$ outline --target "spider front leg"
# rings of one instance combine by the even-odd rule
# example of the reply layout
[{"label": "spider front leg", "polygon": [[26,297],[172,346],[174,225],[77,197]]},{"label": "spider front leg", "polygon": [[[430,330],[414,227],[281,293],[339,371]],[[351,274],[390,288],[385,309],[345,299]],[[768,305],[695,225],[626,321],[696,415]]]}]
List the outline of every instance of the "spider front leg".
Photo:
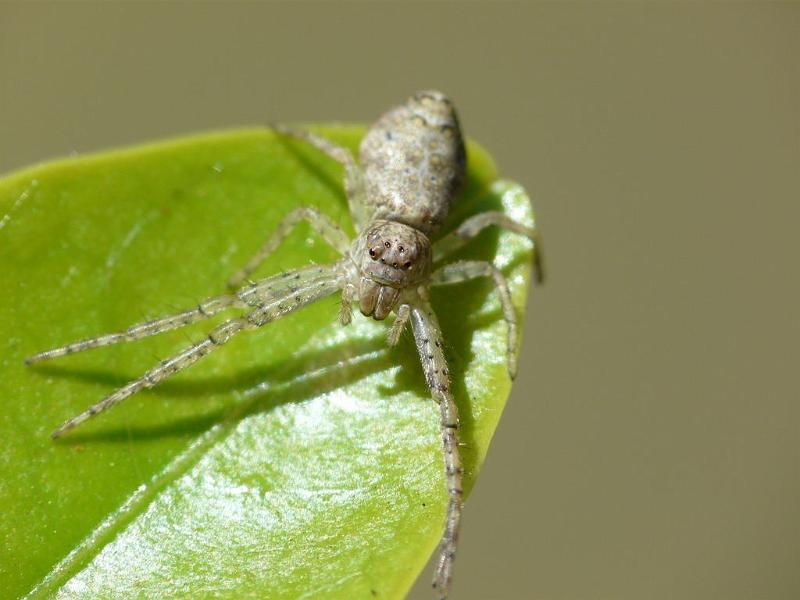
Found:
[{"label": "spider front leg", "polygon": [[436,243],[434,261],[437,262],[461,247],[487,227],[494,225],[506,230],[525,236],[534,243],[534,276],[536,283],[542,283],[544,279],[543,261],[541,255],[541,242],[538,230],[534,227],[530,227],[516,221],[501,211],[488,211],[473,216],[467,219],[455,230],[441,239]]},{"label": "spider front leg", "polygon": [[106,334],[78,341],[64,346],[41,352],[29,357],[24,361],[28,365],[91,349],[119,343],[129,342],[183,327],[208,318],[228,309],[255,306],[261,302],[287,294],[294,288],[307,287],[327,278],[329,269],[325,267],[309,267],[263,279],[239,290],[236,294],[216,296],[206,299],[193,308],[168,316],[130,326],[125,331]]},{"label": "spider front leg", "polygon": [[237,318],[228,320],[212,330],[204,340],[189,347],[172,357],[162,362],[139,378],[132,381],[76,416],[68,420],[51,434],[51,439],[56,439],[92,417],[110,408],[142,390],[153,386],[193,364],[201,358],[226,343],[238,332],[248,328],[254,328],[258,326],[251,318],[255,311],[244,318]]},{"label": "spider front leg", "polygon": [[226,309],[247,307],[247,305],[240,297],[232,295],[225,295],[210,298],[200,303],[195,307],[179,313],[158,319],[130,326],[123,332],[107,334],[83,340],[33,355],[25,360],[25,364],[31,364],[90,349],[114,344],[132,341],[182,327],[210,317]]},{"label": "spider front leg", "polygon": [[470,279],[480,277],[492,277],[496,290],[500,299],[504,317],[507,325],[507,351],[508,371],[511,378],[515,378],[517,370],[517,323],[516,312],[513,305],[508,284],[503,274],[491,263],[483,261],[459,261],[445,265],[431,276],[431,285],[437,285],[457,283]]},{"label": "spider front leg", "polygon": [[[52,433],[51,438],[57,438],[94,416],[118,404],[139,391],[153,386],[193,364],[217,348],[225,344],[235,335],[243,330],[256,328],[278,319],[333,293],[343,286],[341,263],[325,267],[312,267],[286,273],[257,282],[241,290],[234,296],[225,296],[226,301],[218,303],[216,298],[200,304],[196,309],[128,329],[146,329],[147,332],[135,338],[122,334],[112,334],[95,338],[36,355],[31,359],[42,360],[69,353],[68,349],[72,348],[76,351],[113,343],[129,341],[181,326],[211,315],[205,312],[199,317],[178,322],[178,318],[189,314],[194,315],[211,302],[219,311],[232,305],[253,307],[252,311],[242,317],[228,320],[212,330],[205,339],[187,348],[148,371],[142,376],[122,387],[64,424]],[[162,329],[153,324],[170,324]]]},{"label": "spider front leg", "polygon": [[463,490],[462,483],[463,470],[460,457],[458,432],[459,426],[458,411],[450,389],[449,373],[443,349],[441,330],[435,314],[426,297],[421,297],[417,305],[410,307],[410,318],[418,351],[428,387],[434,399],[439,406],[440,418],[440,427],[444,457],[445,477],[448,495],[448,501],[444,531],[440,544],[433,585],[441,599],[447,598],[452,580],[453,563],[457,546],[461,515]]},{"label": "spider front leg", "polygon": [[280,244],[298,223],[304,220],[308,222],[314,231],[341,254],[346,254],[350,246],[350,240],[340,227],[324,214],[311,207],[299,207],[288,214],[278,225],[276,229],[259,250],[242,269],[232,276],[227,283],[229,288],[237,288]]}]

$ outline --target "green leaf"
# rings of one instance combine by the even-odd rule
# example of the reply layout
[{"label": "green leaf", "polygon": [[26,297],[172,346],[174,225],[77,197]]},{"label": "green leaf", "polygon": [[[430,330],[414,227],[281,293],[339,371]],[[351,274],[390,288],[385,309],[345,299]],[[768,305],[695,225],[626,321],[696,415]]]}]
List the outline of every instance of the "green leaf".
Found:
[{"label": "green leaf", "polygon": [[[224,292],[224,281],[246,261],[287,212],[301,203],[319,207],[352,233],[338,165],[301,143],[285,141],[264,130],[245,130],[201,136],[45,164],[0,179],[0,395],[4,405],[0,421],[0,585],[5,597],[124,598],[132,597],[313,598],[401,598],[409,588],[438,542],[446,503],[437,409],[427,392],[410,333],[391,351],[385,344],[387,326],[356,315],[350,327],[338,326],[336,296],[256,331],[243,334],[190,369],[89,422],[54,444],[47,435],[59,424],[197,338],[223,317],[129,344],[94,350],[28,368],[22,361],[32,353],[193,306],[203,298]],[[431,297],[442,323],[462,421],[467,488],[473,484],[510,389],[504,349],[506,331],[498,300],[487,280],[434,289]],[[452,222],[487,208],[500,208],[531,223],[529,200],[517,185],[495,181],[495,168],[484,150],[471,143],[469,182]],[[532,254],[529,241],[498,231],[486,231],[459,254],[494,261],[508,275],[519,316],[523,314]],[[257,274],[261,276],[337,258],[335,253],[302,224]],[[363,128],[329,126],[316,131],[355,149]]]}]

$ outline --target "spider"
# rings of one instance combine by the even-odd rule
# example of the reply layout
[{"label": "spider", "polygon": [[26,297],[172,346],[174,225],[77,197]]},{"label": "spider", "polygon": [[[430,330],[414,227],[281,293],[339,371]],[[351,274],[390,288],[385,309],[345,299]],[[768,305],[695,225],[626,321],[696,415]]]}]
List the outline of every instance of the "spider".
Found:
[{"label": "spider", "polygon": [[[409,320],[428,388],[439,409],[448,503],[433,583],[438,597],[444,600],[449,594],[462,509],[462,466],[459,449],[459,419],[451,388],[441,329],[428,297],[428,286],[454,283],[477,277],[490,277],[496,286],[507,327],[508,372],[513,379],[517,369],[517,322],[505,276],[490,262],[461,260],[434,270],[434,264],[492,224],[527,237],[536,244],[537,232],[500,212],[484,212],[469,218],[433,246],[430,238],[441,229],[466,174],[466,151],[454,104],[440,91],[421,91],[380,117],[368,130],[360,145],[360,164],[349,151],[311,132],[277,125],[273,128],[280,134],[305,141],[344,166],[344,186],[357,235],[353,241],[330,218],[311,207],[300,207],[289,213],[248,263],[227,282],[231,293],[210,298],[185,311],[129,327],[124,331],[90,338],[36,354],[25,361],[30,364],[97,347],[136,340],[203,320],[232,307],[248,310],[242,317],[229,319],[210,331],[206,338],[166,360],[61,425],[50,436],[55,439],[107,409],[185,369],[224,344],[241,331],[258,328],[337,292],[342,293],[339,320],[343,326],[351,322],[354,301],[363,315],[381,321],[392,313],[396,315],[388,334],[388,345],[395,346]],[[242,285],[299,222],[304,220],[343,257],[333,264],[299,269]],[[542,278],[537,261],[536,279]]]}]

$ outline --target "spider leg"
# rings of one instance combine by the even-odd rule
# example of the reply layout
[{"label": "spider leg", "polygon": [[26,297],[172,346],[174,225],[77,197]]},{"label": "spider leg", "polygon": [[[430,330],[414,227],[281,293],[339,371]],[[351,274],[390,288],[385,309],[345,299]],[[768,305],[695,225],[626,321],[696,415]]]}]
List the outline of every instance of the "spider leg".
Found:
[{"label": "spider leg", "polygon": [[494,281],[498,293],[507,327],[507,349],[508,371],[511,378],[515,378],[517,370],[517,331],[518,327],[516,313],[512,302],[508,284],[502,272],[489,262],[481,261],[458,261],[446,265],[434,272],[431,278],[431,285],[437,285],[457,283],[470,279],[480,277],[491,277]]},{"label": "spider leg", "polygon": [[255,294],[250,299],[255,306],[253,310],[244,316],[226,321],[213,329],[205,339],[187,348],[151,369],[143,375],[127,384],[63,424],[50,435],[54,440],[94,416],[110,408],[142,390],[153,386],[193,364],[214,350],[228,342],[234,335],[246,329],[254,329],[276,320],[333,293],[342,287],[341,277],[329,267],[325,277],[311,280],[299,287],[285,287],[282,293],[276,293],[274,287],[260,289],[264,300],[257,304]]},{"label": "spider leg", "polygon": [[411,310],[409,304],[401,304],[396,311],[396,317],[394,321],[387,337],[388,346],[394,346],[398,343],[403,330],[409,319]]},{"label": "spider leg", "polygon": [[192,308],[178,313],[142,323],[132,325],[122,332],[106,334],[82,340],[60,347],[35,354],[24,361],[27,365],[99,347],[133,341],[186,326],[210,317],[230,308],[244,308],[257,305],[274,297],[290,293],[301,287],[311,285],[318,280],[327,280],[331,267],[315,266],[281,274],[255,282],[243,288],[233,295],[225,295],[208,298]]},{"label": "spider leg", "polygon": [[349,150],[334,143],[321,136],[308,131],[279,124],[272,124],[273,130],[280,134],[306,142],[342,165],[345,170],[345,190],[348,200],[350,212],[354,219],[354,224],[359,231],[367,223],[368,214],[363,173]]},{"label": "spider leg", "polygon": [[427,384],[435,401],[438,403],[440,412],[440,427],[443,449],[448,502],[444,532],[440,544],[433,585],[441,599],[446,599],[451,584],[453,565],[458,538],[462,507],[462,478],[463,470],[460,457],[458,432],[459,424],[457,408],[449,387],[449,374],[443,350],[441,330],[435,314],[426,298],[421,298],[420,304],[411,307],[410,317],[417,347]]},{"label": "spider leg", "polygon": [[346,254],[350,246],[350,240],[340,227],[324,214],[311,207],[299,207],[290,212],[279,224],[277,228],[258,251],[243,268],[232,276],[227,283],[229,288],[237,288],[280,244],[298,223],[304,220],[308,222],[314,231],[341,254]]},{"label": "spider leg", "polygon": [[529,238],[534,244],[534,276],[537,283],[543,283],[544,277],[543,262],[541,256],[541,245],[540,236],[536,228],[524,225],[516,221],[501,211],[488,211],[473,216],[467,219],[455,230],[436,242],[434,260],[439,261],[459,248],[487,227],[494,225]]},{"label": "spider leg", "polygon": [[314,265],[282,273],[253,282],[243,287],[236,292],[236,297],[249,306],[257,307],[276,298],[283,298],[305,289],[311,289],[316,285],[325,286],[334,275],[342,270],[342,265],[341,262],[330,265]]},{"label": "spider leg", "polygon": [[200,303],[195,307],[176,314],[150,321],[130,326],[124,332],[112,333],[77,341],[61,347],[38,353],[26,359],[25,364],[31,364],[74,353],[90,349],[119,343],[132,341],[182,327],[212,316],[222,311],[231,308],[248,306],[239,297],[232,295],[225,295],[210,298]]},{"label": "spider leg", "polygon": [[342,296],[339,314],[339,320],[342,325],[348,325],[352,320],[352,302],[356,292],[355,286],[348,282],[343,288]]}]

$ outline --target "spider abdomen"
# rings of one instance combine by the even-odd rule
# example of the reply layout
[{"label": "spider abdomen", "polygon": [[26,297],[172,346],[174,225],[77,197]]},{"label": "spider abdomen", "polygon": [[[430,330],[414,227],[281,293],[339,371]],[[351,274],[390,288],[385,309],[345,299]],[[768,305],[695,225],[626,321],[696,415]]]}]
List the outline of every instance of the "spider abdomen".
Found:
[{"label": "spider abdomen", "polygon": [[425,90],[416,94],[403,104],[387,112],[372,125],[361,143],[360,156],[366,187],[366,200],[372,210],[371,218],[398,221],[430,234],[438,230],[446,219],[453,198],[464,179],[466,167],[466,154],[458,119],[452,103],[443,93]]}]

